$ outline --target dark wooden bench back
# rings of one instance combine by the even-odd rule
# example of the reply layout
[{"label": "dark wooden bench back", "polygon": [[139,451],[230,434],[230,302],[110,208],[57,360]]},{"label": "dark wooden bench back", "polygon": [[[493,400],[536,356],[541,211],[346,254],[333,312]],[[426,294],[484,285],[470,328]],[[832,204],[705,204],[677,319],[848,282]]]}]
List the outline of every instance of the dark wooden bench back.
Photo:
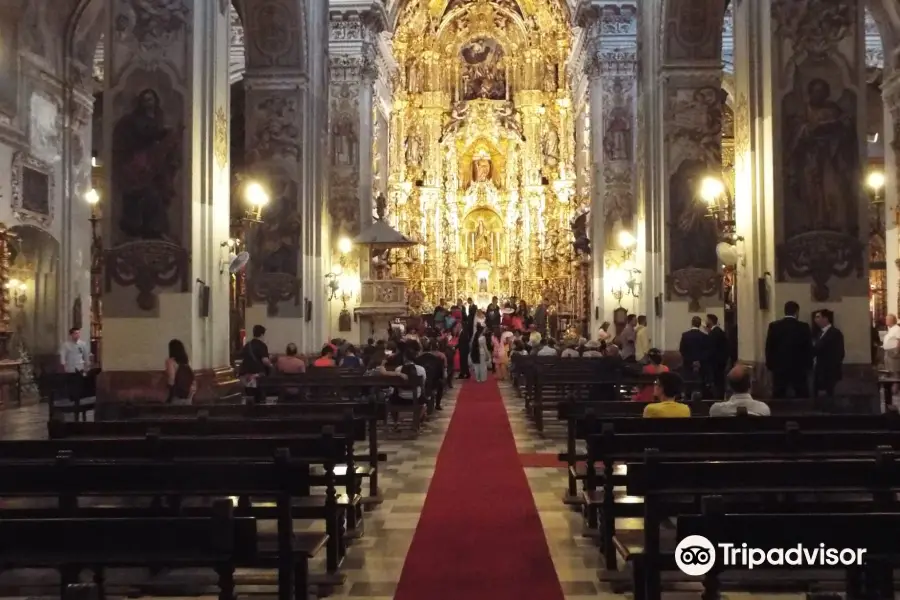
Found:
[{"label": "dark wooden bench back", "polygon": [[326,437],[318,435],[298,436],[229,437],[164,437],[89,439],[80,438],[45,440],[0,441],[0,460],[50,460],[67,453],[78,459],[119,460],[228,459],[264,460],[272,459],[279,450],[287,451],[291,457],[307,462],[320,464],[330,460],[342,465],[352,458],[352,450],[341,436]]},{"label": "dark wooden bench back", "polygon": [[63,439],[77,437],[107,438],[112,437],[144,437],[149,434],[164,436],[266,436],[319,435],[325,427],[331,427],[336,435],[351,436],[355,442],[367,439],[367,420],[348,415],[341,416],[316,416],[275,419],[205,418],[167,418],[114,421],[82,422],[65,422],[54,420],[48,421],[48,434],[51,439]]},{"label": "dark wooden bench back", "polygon": [[623,417],[599,418],[589,415],[576,423],[576,435],[580,440],[589,435],[602,433],[604,427],[609,427],[617,433],[690,433],[716,432],[733,433],[747,431],[783,431],[790,427],[798,428],[802,431],[822,430],[827,431],[859,431],[900,430],[900,415],[893,413],[886,413],[882,415],[801,415],[737,418],[739,417],[697,417],[678,419],[650,419]]},{"label": "dark wooden bench back", "polygon": [[790,428],[783,431],[749,431],[736,433],[716,432],[702,432],[651,434],[618,434],[611,430],[606,433],[588,436],[588,454],[598,460],[612,456],[617,462],[642,460],[646,449],[654,448],[665,454],[693,455],[701,459],[705,456],[712,459],[726,455],[744,455],[815,454],[820,455],[874,452],[880,447],[900,448],[900,431],[811,431],[803,432],[798,428]]},{"label": "dark wooden bench back", "polygon": [[54,460],[0,460],[0,497],[72,496],[90,495],[107,496],[156,496],[166,494],[188,496],[274,495],[283,494],[302,496],[308,492],[312,477],[309,463],[291,459],[286,452],[280,452],[275,460],[249,460],[235,461],[213,460],[169,461],[147,460],[118,460],[114,461],[80,460],[67,455]]},{"label": "dark wooden bench back", "polygon": [[765,459],[761,460],[687,461],[666,460],[665,455],[652,450],[646,451],[644,462],[629,463],[626,479],[627,494],[637,496],[645,496],[663,494],[695,494],[699,495],[794,492],[812,491],[835,492],[862,490],[886,490],[900,489],[900,462],[891,450],[887,449],[867,457],[830,459],[826,460],[806,459]]}]

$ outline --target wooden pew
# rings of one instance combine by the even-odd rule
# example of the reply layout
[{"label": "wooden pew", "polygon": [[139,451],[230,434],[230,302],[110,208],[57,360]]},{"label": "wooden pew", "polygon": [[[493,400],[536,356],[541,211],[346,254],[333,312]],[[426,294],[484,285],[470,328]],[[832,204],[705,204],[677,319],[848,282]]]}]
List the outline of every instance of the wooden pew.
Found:
[{"label": "wooden pew", "polygon": [[[220,457],[251,460],[273,456],[277,449],[294,449],[291,455],[321,467],[331,462],[340,467],[335,481],[347,491],[336,499],[342,521],[346,512],[350,537],[361,537],[364,527],[361,492],[362,488],[362,474],[368,472],[368,465],[358,465],[354,449],[354,440],[365,436],[365,421],[347,415],[338,420],[304,419],[281,420],[169,419],[79,423],[50,421],[49,438],[65,450],[82,451],[86,458],[202,458]],[[38,442],[0,442],[0,457],[33,458],[47,457],[56,447]],[[327,519],[327,498],[306,493],[303,505],[297,507],[295,518]],[[344,537],[343,532],[329,542],[332,557],[343,555]],[[332,559],[330,571],[335,571],[337,558]],[[322,440],[323,427],[328,431],[327,441]]]},{"label": "wooden pew", "polygon": [[120,403],[107,415],[113,420],[200,419],[263,420],[322,419],[322,426],[329,425],[351,413],[354,418],[365,419],[368,428],[361,434],[355,430],[354,441],[368,441],[367,468],[358,467],[358,474],[369,482],[368,495],[363,498],[363,504],[368,505],[380,504],[381,500],[378,484],[379,464],[387,459],[379,450],[378,421],[386,419],[386,405],[373,397],[364,402],[296,402],[280,404],[220,404],[198,405],[175,405],[156,403]]},{"label": "wooden pew", "polygon": [[[786,458],[815,458],[846,457],[854,454],[870,455],[880,448],[900,448],[900,431],[801,431],[799,427],[788,426],[784,431],[752,431],[737,433],[711,433],[617,434],[611,429],[588,437],[588,455],[583,495],[584,513],[590,531],[599,530],[600,543],[607,569],[617,569],[617,556],[615,518],[640,517],[645,509],[641,502],[617,502],[615,487],[627,483],[626,476],[614,474],[618,465],[635,463],[643,460],[647,448],[653,448],[663,453],[668,460],[698,461],[707,460]],[[603,476],[598,476],[597,464],[600,463]],[[685,509],[696,503],[686,502]]]},{"label": "wooden pew", "polygon": [[802,458],[689,462],[672,460],[652,449],[645,452],[644,462],[629,464],[627,479],[627,494],[644,497],[643,546],[623,546],[622,550],[635,565],[635,600],[661,600],[661,571],[672,564],[674,556],[662,553],[661,532],[662,522],[691,513],[684,510],[684,496],[722,496],[727,512],[767,512],[790,513],[796,508],[800,514],[819,513],[845,513],[900,512],[896,496],[900,489],[900,463],[892,451],[880,451],[868,457],[829,459],[810,459]]},{"label": "wooden pew", "polygon": [[[146,507],[124,506],[86,509],[79,506],[79,501],[92,497],[158,497],[162,495],[178,498],[190,496],[218,497],[227,496],[271,496],[276,498],[274,508],[267,510],[236,508],[236,517],[273,518],[278,521],[278,533],[274,549],[260,548],[242,557],[249,562],[234,565],[258,568],[276,568],[278,572],[279,600],[293,600],[295,577],[302,588],[308,557],[315,555],[337,532],[337,510],[333,464],[327,465],[327,534],[293,531],[292,505],[296,498],[302,498],[312,484],[308,463],[291,459],[287,452],[279,452],[274,460],[244,461],[209,460],[183,461],[124,460],[120,461],[80,460],[65,455],[54,460],[0,460],[0,498],[56,498],[58,507],[28,509],[0,508],[0,524],[13,523],[24,518],[32,522],[59,519],[96,519],[104,521],[178,516],[200,518],[215,516],[212,506],[184,506],[177,502],[167,509],[156,503]],[[97,531],[91,531],[83,537],[51,540],[63,547],[68,544],[88,545],[86,539],[115,528],[112,524],[105,524]],[[7,552],[20,552],[18,541]],[[133,538],[132,543],[137,547],[141,543]],[[144,530],[148,538],[154,537]]]},{"label": "wooden pew", "polygon": [[[845,552],[833,557],[826,556],[827,566],[845,566],[847,571],[847,595],[851,598],[894,598],[893,567],[900,558],[900,536],[884,534],[888,531],[900,531],[900,512],[799,514],[793,513],[725,513],[721,497],[703,497],[701,514],[679,516],[677,523],[677,540],[692,535],[707,537],[717,552],[715,567],[703,578],[704,597],[715,598],[719,596],[721,588],[719,577],[728,568],[722,556],[723,549],[718,544],[733,544],[740,548],[742,544],[762,550],[796,548],[799,544],[813,552],[822,545],[827,549],[862,549],[865,553]],[[850,566],[845,563],[858,558],[864,559],[864,564]]]},{"label": "wooden pew", "polygon": [[[393,404],[391,396],[384,392],[388,387],[397,390],[420,390],[431,395],[423,399],[428,407],[433,407],[435,390],[423,385],[418,379],[404,379],[390,375],[342,375],[332,372],[325,374],[308,372],[304,374],[272,376],[258,379],[258,387],[262,388],[267,397],[276,395],[279,403],[310,402],[336,402],[348,400],[363,400],[373,397],[386,404],[385,412],[389,414],[393,412],[402,413],[411,412],[413,429],[417,433],[421,422],[421,412],[418,404]],[[328,367],[320,371],[331,371]]]},{"label": "wooden pew", "polygon": [[37,379],[38,390],[41,398],[47,400],[51,418],[64,418],[64,415],[73,414],[75,420],[87,420],[87,413],[95,410],[96,402],[95,397],[82,397],[88,386],[87,378],[73,374],[53,372],[54,373],[42,373]]},{"label": "wooden pew", "polygon": [[[78,575],[84,565],[94,570],[94,580],[102,598],[104,594],[104,570],[109,567],[203,567],[214,569],[218,574],[219,600],[232,600],[234,596],[234,572],[236,567],[258,563],[259,551],[256,520],[248,517],[234,518],[230,500],[219,500],[213,506],[212,515],[207,517],[170,516],[119,518],[69,518],[0,520],[0,562],[4,569],[35,568],[51,568],[60,571],[61,596],[78,581]],[[297,587],[308,586],[305,555],[294,553],[297,560],[295,567]]]},{"label": "wooden pew", "polygon": [[[606,358],[518,357],[517,365],[521,364],[526,373],[525,398],[526,410],[539,432],[543,432],[545,413],[558,413],[560,405],[576,402],[602,403],[612,401],[628,401],[643,388],[652,384],[657,378],[657,374],[642,374],[637,363],[626,363]],[[685,381],[687,396],[697,387],[697,382]]]},{"label": "wooden pew", "polygon": [[[842,415],[808,414],[793,414],[793,402],[806,402],[790,399],[773,402],[774,415],[763,418],[749,418],[696,416],[689,419],[644,419],[637,416],[621,416],[613,414],[604,414],[599,402],[582,411],[577,407],[566,407],[560,414],[568,419],[566,450],[559,454],[559,460],[567,464],[568,480],[564,500],[567,504],[580,505],[583,500],[577,490],[577,481],[585,478],[585,470],[578,464],[587,459],[587,455],[577,453],[577,440],[586,440],[588,436],[600,434],[609,426],[615,433],[707,433],[712,432],[733,433],[753,431],[784,431],[789,428],[799,427],[801,431],[831,430],[852,431],[871,431],[900,430],[900,414],[891,412],[880,415]],[[631,403],[642,407],[642,403]]]}]

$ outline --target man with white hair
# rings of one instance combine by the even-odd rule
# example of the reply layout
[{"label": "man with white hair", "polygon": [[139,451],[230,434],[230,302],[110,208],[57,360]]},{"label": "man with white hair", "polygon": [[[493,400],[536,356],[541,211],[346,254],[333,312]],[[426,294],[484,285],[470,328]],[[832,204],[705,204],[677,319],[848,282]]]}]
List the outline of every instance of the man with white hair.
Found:
[{"label": "man with white hair", "polygon": [[892,373],[900,372],[900,326],[896,315],[890,313],[885,320],[887,327],[887,332],[883,340],[884,364],[886,370]]}]

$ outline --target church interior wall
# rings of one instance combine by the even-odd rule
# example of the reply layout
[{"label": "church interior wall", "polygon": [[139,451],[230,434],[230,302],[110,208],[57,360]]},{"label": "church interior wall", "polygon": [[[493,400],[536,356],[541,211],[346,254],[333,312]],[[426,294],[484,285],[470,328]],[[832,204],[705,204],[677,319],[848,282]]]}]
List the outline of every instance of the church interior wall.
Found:
[{"label": "church interior wall", "polygon": [[[83,115],[73,120],[64,95],[64,75],[62,71],[62,15],[45,1],[24,3],[21,9],[0,8],[0,37],[3,45],[0,62],[0,182],[0,223],[17,230],[23,226],[35,231],[40,230],[46,243],[55,247],[53,275],[42,266],[42,271],[31,276],[25,271],[17,272],[27,290],[23,295],[23,306],[12,308],[13,327],[23,335],[19,336],[25,351],[31,354],[45,355],[54,353],[62,331],[76,322],[72,312],[76,298],[81,298],[79,322],[87,322],[89,307],[89,261],[90,227],[84,206],[74,206],[69,186],[80,182],[71,180],[64,155],[72,125],[85,122]],[[15,342],[10,348],[16,353],[21,346]],[[62,241],[66,242],[64,255],[60,255]],[[28,253],[34,255],[33,245]]]}]

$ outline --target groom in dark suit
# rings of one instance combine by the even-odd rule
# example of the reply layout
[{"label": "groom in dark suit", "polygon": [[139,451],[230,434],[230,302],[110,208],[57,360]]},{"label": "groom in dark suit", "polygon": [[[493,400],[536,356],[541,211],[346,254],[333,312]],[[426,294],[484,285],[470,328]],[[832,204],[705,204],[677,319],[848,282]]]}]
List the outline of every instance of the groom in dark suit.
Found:
[{"label": "groom in dark suit", "polygon": [[825,309],[815,312],[815,322],[820,332],[814,342],[813,349],[815,358],[814,375],[814,396],[818,396],[823,391],[826,397],[833,397],[836,384],[842,380],[842,367],[845,356],[844,337],[841,331],[833,326],[834,317],[832,311]]}]

